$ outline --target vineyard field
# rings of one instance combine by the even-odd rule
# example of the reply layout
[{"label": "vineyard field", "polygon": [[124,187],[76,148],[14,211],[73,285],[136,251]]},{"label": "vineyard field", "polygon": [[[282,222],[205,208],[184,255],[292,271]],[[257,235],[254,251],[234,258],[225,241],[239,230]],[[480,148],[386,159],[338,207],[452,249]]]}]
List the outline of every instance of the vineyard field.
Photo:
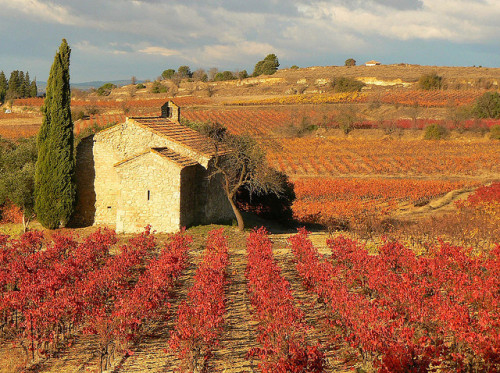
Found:
[{"label": "vineyard field", "polygon": [[297,198],[294,202],[292,207],[295,218],[304,223],[318,223],[327,224],[337,221],[353,221],[362,220],[370,216],[386,217],[401,207],[408,206],[412,207],[426,204],[431,200],[454,190],[479,186],[479,182],[467,181],[425,180],[409,179],[354,179],[313,178],[309,179],[299,179],[294,182],[294,189]]},{"label": "vineyard field", "polygon": [[329,175],[334,177],[351,176],[369,176],[382,175],[386,177],[425,177],[434,176],[439,178],[444,177],[480,177],[485,176],[496,177],[500,171],[500,164],[498,156],[500,152],[500,143],[488,141],[448,141],[396,140],[382,140],[338,138],[284,138],[277,140],[262,140],[262,144],[268,152],[268,159],[273,166],[293,177],[306,176]]},{"label": "vineyard field", "polygon": [[472,255],[469,249],[441,243],[418,256],[402,244],[395,242],[381,243],[371,255],[362,243],[341,237],[323,242],[321,251],[312,244],[306,231],[284,235],[271,235],[263,227],[247,233],[212,228],[203,230],[195,229],[160,237],[146,231],[119,245],[113,231],[96,231],[80,242],[67,235],[53,235],[51,239],[33,231],[17,239],[0,236],[0,277],[3,324],[0,340],[0,371],[20,372],[26,367],[35,367],[40,372],[68,372],[80,369],[90,372],[105,370],[122,372],[206,369],[211,372],[262,372],[291,371],[324,372],[353,371],[360,369],[382,372],[405,372],[413,365],[427,370],[431,365],[454,371],[469,364],[480,371],[499,372],[500,366],[497,343],[500,324],[499,271],[500,247]]},{"label": "vineyard field", "polygon": [[404,90],[398,90],[382,92],[365,92],[326,94],[301,94],[251,100],[230,101],[234,105],[254,105],[321,104],[358,103],[377,102],[382,104],[412,106],[416,105],[424,108],[469,105],[476,99],[484,93],[484,90],[435,90],[431,91],[413,90],[406,89]]}]

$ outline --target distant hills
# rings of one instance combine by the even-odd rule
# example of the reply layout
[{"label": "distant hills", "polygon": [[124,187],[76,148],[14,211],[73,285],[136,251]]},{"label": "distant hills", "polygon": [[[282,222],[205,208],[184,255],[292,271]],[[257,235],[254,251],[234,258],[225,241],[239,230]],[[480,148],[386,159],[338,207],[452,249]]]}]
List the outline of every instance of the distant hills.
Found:
[{"label": "distant hills", "polygon": [[[111,83],[120,86],[131,84],[130,78],[125,80],[105,81],[95,81],[76,83],[71,83],[71,87],[83,90],[88,90],[92,88],[97,88],[101,87],[104,83]],[[39,93],[45,93],[47,83],[45,82],[37,81],[37,85]],[[137,80],[136,83],[140,83],[145,82],[141,80]]]}]

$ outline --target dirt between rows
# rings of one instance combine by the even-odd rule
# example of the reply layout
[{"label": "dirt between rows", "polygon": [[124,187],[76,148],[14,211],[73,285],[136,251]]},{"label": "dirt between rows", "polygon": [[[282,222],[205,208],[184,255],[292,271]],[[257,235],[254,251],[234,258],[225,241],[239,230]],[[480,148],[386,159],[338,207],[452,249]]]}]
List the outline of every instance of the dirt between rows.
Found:
[{"label": "dirt between rows", "polygon": [[[256,328],[257,322],[252,313],[252,307],[248,296],[245,272],[247,263],[245,242],[247,233],[239,233],[233,228],[226,228],[230,248],[229,255],[228,280],[226,288],[227,306],[224,329],[219,345],[214,348],[213,355],[206,363],[204,372],[226,372],[230,373],[251,372],[259,372],[258,360],[246,358],[250,349],[258,346]],[[168,342],[171,333],[176,323],[176,310],[193,284],[193,278],[204,248],[204,236],[196,237],[189,254],[190,265],[181,277],[172,295],[172,311],[167,323],[149,323],[140,337],[129,349],[134,353],[125,355],[116,355],[109,372],[121,373],[136,372],[176,372],[181,365],[175,354],[169,351]],[[305,313],[307,322],[311,328],[307,338],[308,342],[326,344],[327,334],[321,326],[326,316],[324,306],[318,303],[314,296],[306,292],[293,264],[293,255],[285,242],[290,234],[271,235],[274,243],[273,248],[275,258],[282,269],[282,274],[290,283],[296,303]],[[96,336],[77,334],[71,346],[60,351],[56,356],[45,359],[30,367],[29,372],[99,372],[99,364],[100,360]],[[4,342],[0,347],[0,372],[19,372],[23,370],[19,368],[23,358],[20,350],[15,349],[9,342]],[[327,367],[324,372],[337,372],[343,370],[333,351],[326,351]],[[327,251],[322,246],[321,251]]]}]

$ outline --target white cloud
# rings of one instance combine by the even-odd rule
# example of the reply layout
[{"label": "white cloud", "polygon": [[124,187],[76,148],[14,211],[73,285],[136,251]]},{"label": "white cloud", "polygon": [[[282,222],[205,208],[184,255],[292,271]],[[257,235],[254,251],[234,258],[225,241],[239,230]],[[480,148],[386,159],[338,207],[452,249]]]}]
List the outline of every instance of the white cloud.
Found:
[{"label": "white cloud", "polygon": [[74,43],[72,46],[73,49],[81,51],[87,54],[95,54],[99,55],[106,54],[119,55],[123,55],[128,53],[128,51],[120,49],[117,43],[110,43],[104,46],[100,46],[94,45],[86,40],[85,40]]},{"label": "white cloud", "polygon": [[[491,51],[487,60],[472,62],[479,64],[495,63],[500,60],[497,37],[500,33],[500,0],[223,0],[185,0],[181,1],[151,0],[0,0],[0,31],[9,32],[13,24],[22,22],[27,35],[40,35],[40,38],[30,37],[31,46],[36,45],[39,50],[47,50],[47,62],[50,66],[55,35],[66,37],[76,51],[88,54],[88,61],[95,61],[95,66],[82,65],[82,69],[100,71],[99,64],[120,64],[123,68],[142,70],[153,64],[173,66],[188,63],[198,67],[249,68],[269,53],[276,53],[283,66],[299,63],[309,64],[340,63],[347,55],[362,58],[367,55],[384,54],[390,60],[390,52],[400,58],[399,50],[394,52],[393,46],[399,43],[409,50],[416,39],[423,53],[441,54],[441,61],[449,62],[448,51],[455,53],[456,63],[461,59],[472,61],[471,56],[461,57],[466,49],[478,45]],[[16,56],[25,53],[14,47],[21,35],[8,33],[9,37],[1,42],[13,47],[2,49]],[[442,51],[436,45],[447,46]],[[440,61],[433,55],[433,62]]]},{"label": "white cloud", "polygon": [[372,1],[367,1],[356,7],[348,6],[336,1],[321,1],[301,5],[297,8],[306,18],[315,20],[328,28],[335,24],[336,29],[369,36],[380,36],[392,39],[407,40],[413,39],[436,40],[444,40],[456,42],[481,42],[494,36],[500,29],[496,21],[500,15],[500,2],[491,0],[480,1],[446,0],[423,0],[421,7],[400,9],[385,5],[380,0],[376,2]]},{"label": "white cloud", "polygon": [[179,52],[175,50],[157,46],[149,46],[151,47],[146,47],[137,51],[140,53],[142,53],[154,55],[170,56],[179,55]]},{"label": "white cloud", "polygon": [[215,64],[227,61],[236,62],[242,62],[250,57],[255,58],[262,58],[271,53],[279,53],[275,47],[268,43],[264,43],[248,41],[241,41],[233,44],[229,44],[207,45],[203,47],[198,51],[191,54],[194,56],[203,56],[203,61],[201,61],[197,58],[193,59],[194,62],[199,63],[204,63]]},{"label": "white cloud", "polygon": [[0,0],[0,6],[3,10],[8,9],[12,11],[23,13],[27,15],[35,16],[40,19],[51,22],[67,25],[73,25],[78,23],[78,19],[72,15],[66,7],[52,3],[49,3],[37,0]]}]

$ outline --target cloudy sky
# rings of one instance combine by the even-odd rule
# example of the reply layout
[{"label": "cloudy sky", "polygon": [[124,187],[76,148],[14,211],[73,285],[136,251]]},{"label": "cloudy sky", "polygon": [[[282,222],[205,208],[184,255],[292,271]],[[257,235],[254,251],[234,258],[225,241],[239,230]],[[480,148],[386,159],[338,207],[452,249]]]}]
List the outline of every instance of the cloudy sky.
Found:
[{"label": "cloudy sky", "polygon": [[189,64],[191,69],[217,67],[221,69],[252,71],[255,63],[269,53],[277,53],[282,68],[291,66],[340,65],[351,56],[360,63],[373,58],[387,64],[403,62],[430,65],[470,66],[475,65],[495,67],[500,65],[500,0],[186,0],[180,1],[152,0],[0,0],[0,69],[8,73],[14,69],[27,70],[40,81],[46,80],[53,58],[62,38],[66,38],[72,49],[71,62],[71,82],[124,79],[134,76],[140,79],[154,79],[165,69]]}]

